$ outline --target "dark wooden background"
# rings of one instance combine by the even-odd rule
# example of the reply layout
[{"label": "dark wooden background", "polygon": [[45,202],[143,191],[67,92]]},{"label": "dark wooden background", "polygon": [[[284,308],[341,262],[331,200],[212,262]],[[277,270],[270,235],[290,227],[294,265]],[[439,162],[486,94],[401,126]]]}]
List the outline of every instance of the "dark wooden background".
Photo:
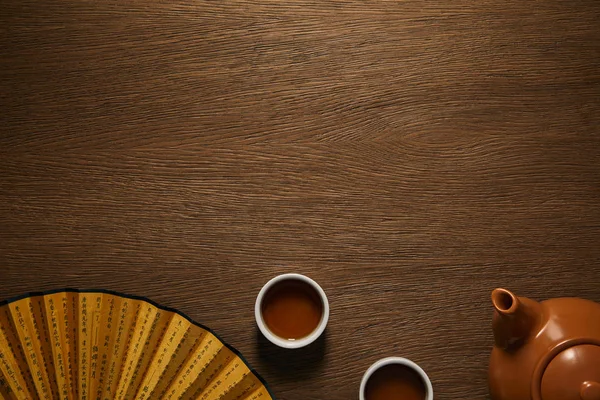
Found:
[{"label": "dark wooden background", "polygon": [[[594,0],[326,1],[298,0],[157,1],[5,0],[0,10],[0,298],[58,287],[100,287],[145,296],[182,311],[214,329],[243,352],[281,400],[356,400],[361,374],[376,359],[391,355],[409,357],[423,366],[432,379],[437,399],[487,399],[487,360],[492,345],[490,291],[500,286],[537,299],[559,296],[581,296],[600,302],[600,2]],[[254,297],[268,278],[292,270],[315,278],[329,295],[332,313],[326,337],[310,349],[295,352],[277,351],[259,336],[253,320]]]}]

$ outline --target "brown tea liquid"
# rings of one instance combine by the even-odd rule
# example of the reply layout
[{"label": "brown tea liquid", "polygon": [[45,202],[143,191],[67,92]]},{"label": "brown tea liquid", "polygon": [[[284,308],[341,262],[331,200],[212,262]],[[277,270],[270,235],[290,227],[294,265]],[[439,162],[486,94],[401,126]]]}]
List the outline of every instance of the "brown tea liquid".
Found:
[{"label": "brown tea liquid", "polygon": [[309,284],[297,279],[288,279],[277,283],[267,291],[262,301],[261,308],[264,322],[272,333],[282,338],[290,340],[300,339],[307,336],[315,330],[316,330],[321,320],[323,312],[323,305],[318,292]]},{"label": "brown tea liquid", "polygon": [[425,400],[426,396],[426,388],[424,383],[419,374],[412,369],[406,366],[397,364],[390,364],[382,367],[373,373],[367,382],[365,392],[366,400]]}]

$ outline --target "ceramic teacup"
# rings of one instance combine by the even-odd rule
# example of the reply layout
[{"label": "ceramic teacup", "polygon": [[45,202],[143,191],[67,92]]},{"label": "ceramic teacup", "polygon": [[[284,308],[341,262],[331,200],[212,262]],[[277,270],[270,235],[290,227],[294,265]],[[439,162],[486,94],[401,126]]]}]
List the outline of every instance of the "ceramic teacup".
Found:
[{"label": "ceramic teacup", "polygon": [[433,400],[433,388],[429,378],[422,368],[412,361],[405,358],[397,357],[387,357],[376,362],[367,369],[361,381],[359,396],[359,400],[370,400],[367,394],[370,379],[375,378],[377,371],[382,371],[384,367],[393,366],[401,366],[413,375],[415,375],[420,381],[418,384],[418,391],[422,390],[423,400]]},{"label": "ceramic teacup", "polygon": [[315,281],[304,275],[293,273],[287,273],[273,278],[264,285],[258,294],[255,304],[255,317],[259,330],[272,343],[280,347],[288,349],[295,349],[307,346],[317,340],[325,330],[329,317],[329,305],[327,297],[324,291]]}]

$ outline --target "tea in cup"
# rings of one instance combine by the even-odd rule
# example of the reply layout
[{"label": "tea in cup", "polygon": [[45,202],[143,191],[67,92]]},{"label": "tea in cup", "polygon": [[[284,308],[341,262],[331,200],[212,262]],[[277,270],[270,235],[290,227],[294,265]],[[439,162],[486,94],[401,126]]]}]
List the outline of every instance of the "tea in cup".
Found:
[{"label": "tea in cup", "polygon": [[301,348],[315,341],[324,332],[329,316],[329,304],[324,291],[315,281],[303,275],[292,273],[278,276],[272,279],[263,286],[257,297],[255,305],[255,316],[259,329],[266,338],[276,345],[285,348]]},{"label": "tea in cup", "polygon": [[359,397],[360,400],[433,400],[433,390],[431,382],[426,373],[415,363],[407,359],[398,357],[389,357],[378,361],[369,368],[364,375],[361,382]]}]

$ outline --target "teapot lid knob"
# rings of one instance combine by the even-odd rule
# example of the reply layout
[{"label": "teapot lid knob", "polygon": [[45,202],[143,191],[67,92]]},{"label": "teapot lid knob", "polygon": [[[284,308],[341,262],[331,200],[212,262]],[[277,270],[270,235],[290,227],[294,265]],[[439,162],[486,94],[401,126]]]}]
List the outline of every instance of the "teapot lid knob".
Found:
[{"label": "teapot lid knob", "polygon": [[582,400],[600,400],[600,383],[587,381],[581,385],[580,396]]}]

